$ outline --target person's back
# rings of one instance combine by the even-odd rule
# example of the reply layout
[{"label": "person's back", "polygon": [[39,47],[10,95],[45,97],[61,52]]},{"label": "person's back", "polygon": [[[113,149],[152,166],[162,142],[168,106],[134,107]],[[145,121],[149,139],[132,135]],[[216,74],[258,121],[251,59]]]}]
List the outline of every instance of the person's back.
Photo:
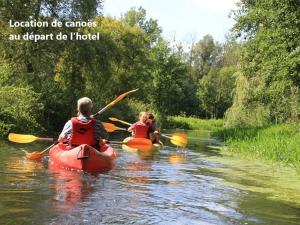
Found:
[{"label": "person's back", "polygon": [[145,112],[141,112],[139,116],[139,121],[131,125],[128,129],[129,132],[132,132],[132,136],[135,138],[149,138],[148,129],[149,131],[149,125],[146,123],[148,118],[146,113]]},{"label": "person's back", "polygon": [[100,121],[96,120],[95,118],[91,118],[92,106],[92,102],[89,98],[85,97],[78,100],[77,104],[78,116],[70,119],[65,125],[59,137],[59,142],[68,142],[72,146],[77,146],[83,144],[87,144],[97,148],[99,147],[99,141],[102,142],[102,139],[107,139],[108,135]]}]

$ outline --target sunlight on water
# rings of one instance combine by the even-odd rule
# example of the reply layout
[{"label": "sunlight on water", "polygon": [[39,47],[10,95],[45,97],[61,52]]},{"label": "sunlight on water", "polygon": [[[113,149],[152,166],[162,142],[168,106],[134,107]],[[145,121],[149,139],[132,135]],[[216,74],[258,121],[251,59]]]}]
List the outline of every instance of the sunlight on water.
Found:
[{"label": "sunlight on water", "polygon": [[[188,149],[177,148],[164,139],[165,147],[162,151],[144,152],[130,152],[117,149],[118,155],[115,169],[106,173],[94,174],[62,170],[49,165],[47,156],[43,161],[37,162],[25,159],[19,145],[0,144],[0,199],[0,218],[1,224],[143,224],[229,224],[270,224],[283,225],[300,223],[300,202],[299,198],[300,186],[299,177],[293,169],[278,164],[256,160],[243,159],[227,155],[217,147],[221,143],[209,137],[209,132],[195,131],[186,131],[190,136]],[[21,146],[30,151],[41,150],[46,146],[34,145]]]},{"label": "sunlight on water", "polygon": [[293,168],[290,168],[277,162],[261,161],[256,159],[250,160],[233,158],[228,156],[222,157],[211,157],[208,159],[226,165],[223,167],[215,168],[211,168],[211,171],[213,171],[224,179],[225,183],[242,190],[251,191],[261,193],[266,195],[268,199],[274,200],[278,200],[292,203],[300,207],[300,197],[299,193],[300,189],[300,177]]}]

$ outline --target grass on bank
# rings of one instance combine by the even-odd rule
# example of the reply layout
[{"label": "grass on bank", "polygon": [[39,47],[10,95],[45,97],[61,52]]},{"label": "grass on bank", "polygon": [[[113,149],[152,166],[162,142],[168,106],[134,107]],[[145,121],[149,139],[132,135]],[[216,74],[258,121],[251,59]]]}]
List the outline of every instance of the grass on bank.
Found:
[{"label": "grass on bank", "polygon": [[237,153],[254,157],[273,160],[283,162],[292,165],[297,168],[298,172],[300,169],[300,133],[299,126],[295,124],[280,124],[263,127],[241,128],[226,128],[223,126],[224,122],[223,120],[204,120],[196,118],[174,117],[169,118],[169,122],[173,122],[173,126],[183,124],[185,129],[199,129],[212,131],[211,135],[217,139],[223,141],[226,146],[226,150]]},{"label": "grass on bank", "polygon": [[173,116],[172,117],[168,117],[166,121],[164,121],[163,125],[169,129],[173,129],[177,128],[182,129],[200,130],[204,130],[215,131],[223,129],[224,124],[224,120],[220,119],[214,119],[206,120],[193,117]]}]

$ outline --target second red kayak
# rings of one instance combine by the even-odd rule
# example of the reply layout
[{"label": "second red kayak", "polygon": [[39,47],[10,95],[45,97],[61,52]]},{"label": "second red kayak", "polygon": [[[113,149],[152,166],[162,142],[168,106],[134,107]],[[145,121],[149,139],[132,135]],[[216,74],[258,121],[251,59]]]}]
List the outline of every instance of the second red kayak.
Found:
[{"label": "second red kayak", "polygon": [[101,147],[101,153],[94,148],[90,146],[85,144],[72,148],[70,146],[60,143],[51,148],[49,154],[49,163],[52,166],[56,166],[63,169],[72,170],[92,172],[102,172],[106,171],[111,170],[114,166],[116,155],[115,150],[109,145],[105,145]]}]

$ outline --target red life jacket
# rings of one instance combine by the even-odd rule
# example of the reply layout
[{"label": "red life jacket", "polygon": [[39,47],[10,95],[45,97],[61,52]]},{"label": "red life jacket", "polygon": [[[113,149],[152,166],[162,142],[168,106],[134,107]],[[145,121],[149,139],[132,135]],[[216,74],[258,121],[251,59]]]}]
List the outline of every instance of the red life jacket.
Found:
[{"label": "red life jacket", "polygon": [[94,118],[87,122],[84,122],[79,120],[75,117],[74,116],[71,120],[72,124],[72,132],[69,142],[72,145],[76,145],[87,144],[93,146],[97,145],[98,143],[94,136],[94,132],[96,121]]},{"label": "red life jacket", "polygon": [[149,127],[148,125],[143,123],[139,121],[133,124],[133,135],[131,135],[135,138],[149,138],[148,131]]}]

